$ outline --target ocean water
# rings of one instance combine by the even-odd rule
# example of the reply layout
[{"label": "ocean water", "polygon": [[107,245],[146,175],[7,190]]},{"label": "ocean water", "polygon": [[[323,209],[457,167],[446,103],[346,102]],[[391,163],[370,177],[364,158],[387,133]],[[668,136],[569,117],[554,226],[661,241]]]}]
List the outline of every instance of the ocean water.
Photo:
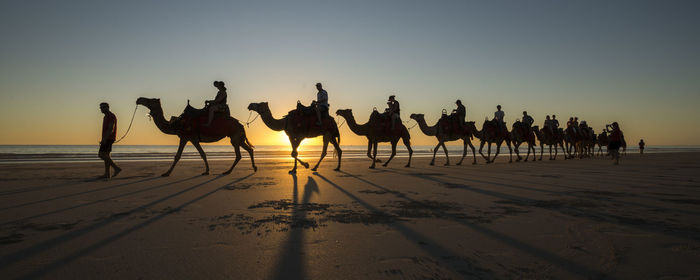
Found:
[{"label": "ocean water", "polygon": [[[97,153],[99,146],[95,145],[0,145],[0,164],[15,163],[60,162],[98,162]],[[112,157],[116,160],[125,161],[171,161],[177,150],[177,146],[171,145],[113,145]],[[261,145],[255,147],[255,159],[289,159],[291,150],[291,146],[271,146]],[[234,148],[229,145],[207,145],[203,146],[209,160],[229,160],[235,157]],[[700,152],[700,146],[647,146],[644,153]],[[342,145],[343,158],[366,158],[367,146],[362,145]],[[300,156],[304,158],[317,158],[323,146],[317,145],[301,145]],[[417,145],[412,147],[414,151],[414,157],[431,157],[434,146]],[[183,152],[182,160],[200,160],[199,154],[191,144],[186,146]],[[447,147],[452,158],[462,154],[462,145],[448,145]],[[379,146],[378,156],[386,157],[390,155],[391,151],[390,145],[385,143]],[[397,157],[408,157],[408,152],[401,142],[397,147]],[[508,156],[507,147],[501,147],[500,156]],[[627,153],[638,153],[637,147],[629,147]],[[328,157],[333,157],[333,146],[328,147]],[[241,149],[243,159],[249,158],[247,152]],[[441,149],[437,152],[438,157],[444,157],[444,153]],[[521,154],[527,152],[526,147],[520,146]],[[548,153],[548,149],[545,145],[545,157]],[[492,146],[492,156],[494,152],[495,146]],[[473,156],[469,150],[468,157]],[[475,145],[476,150],[478,154],[478,145]],[[539,155],[539,147],[536,147],[537,152]]]}]

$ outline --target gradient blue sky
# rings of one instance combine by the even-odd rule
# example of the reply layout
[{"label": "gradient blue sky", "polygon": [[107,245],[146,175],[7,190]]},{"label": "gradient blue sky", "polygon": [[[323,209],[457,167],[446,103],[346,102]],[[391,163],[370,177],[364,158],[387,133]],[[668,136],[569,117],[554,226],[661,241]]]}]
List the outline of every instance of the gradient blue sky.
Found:
[{"label": "gradient blue sky", "polygon": [[[232,115],[243,121],[248,117],[247,103],[268,100],[277,118],[292,108],[297,100],[308,102],[315,98],[314,83],[323,82],[330,95],[331,110],[352,107],[359,121],[365,121],[373,106],[384,107],[388,94],[397,94],[405,121],[410,113],[425,113],[429,123],[436,121],[442,108],[451,109],[458,97],[467,105],[468,118],[479,123],[487,116],[491,117],[497,103],[504,106],[507,122],[513,122],[526,109],[540,125],[546,114],[555,114],[561,119],[574,115],[589,122],[598,132],[606,122],[619,121],[629,141],[645,138],[649,145],[700,144],[700,114],[696,108],[700,101],[700,1],[261,1],[1,1],[0,12],[0,144],[97,144],[101,122],[98,102],[109,102],[120,121],[120,136],[126,128],[137,96],[161,97],[167,115],[179,115],[188,98],[196,106],[215,96],[214,79],[226,81]],[[176,137],[163,135],[144,116],[147,110],[140,108],[130,135],[123,144],[177,144]],[[279,144],[281,137],[257,121],[247,130],[254,144]],[[345,127],[341,129],[344,144],[365,144]],[[434,144],[434,140],[413,129],[414,144]]]}]

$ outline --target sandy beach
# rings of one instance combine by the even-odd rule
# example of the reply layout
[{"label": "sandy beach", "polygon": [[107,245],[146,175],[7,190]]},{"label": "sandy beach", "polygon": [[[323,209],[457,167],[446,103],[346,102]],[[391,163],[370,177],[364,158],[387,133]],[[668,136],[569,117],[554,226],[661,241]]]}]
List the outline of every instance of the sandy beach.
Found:
[{"label": "sandy beach", "polygon": [[122,162],[123,173],[109,181],[96,179],[103,167],[100,163],[5,164],[0,166],[0,271],[3,279],[415,279],[698,279],[700,270],[700,153],[670,153],[626,156],[619,167],[604,159],[567,160],[510,163],[502,156],[493,164],[442,166],[445,158],[438,158],[435,166],[428,166],[429,158],[415,158],[411,168],[403,168],[407,158],[396,158],[388,168],[368,169],[369,159],[344,159],[342,172],[334,172],[335,159],[327,157],[317,173],[303,168],[294,176],[287,174],[292,160],[260,160],[255,174],[245,158],[230,175],[217,175],[229,168],[230,161],[211,161],[213,175],[199,176],[204,168],[202,161],[182,161],[169,178],[158,176],[168,168],[169,162]]}]

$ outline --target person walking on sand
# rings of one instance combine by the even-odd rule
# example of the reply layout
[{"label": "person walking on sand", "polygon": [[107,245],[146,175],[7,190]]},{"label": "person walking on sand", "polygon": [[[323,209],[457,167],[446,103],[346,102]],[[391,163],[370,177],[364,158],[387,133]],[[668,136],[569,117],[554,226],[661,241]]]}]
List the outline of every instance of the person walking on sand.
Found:
[{"label": "person walking on sand", "polygon": [[317,125],[322,125],[322,119],[328,117],[329,108],[328,99],[328,95],[327,91],[323,89],[321,83],[316,83],[316,87],[318,91],[317,94],[317,98],[315,102],[315,109],[317,116]]},{"label": "person walking on sand", "polygon": [[609,141],[608,150],[612,156],[614,161],[614,165],[618,165],[620,156],[619,149],[622,145],[623,134],[621,131],[617,122],[613,122],[612,125],[606,125],[606,130],[609,134]]},{"label": "person walking on sand", "polygon": [[114,168],[114,173],[112,177],[116,176],[120,173],[122,169],[117,166],[113,161],[110,156],[112,146],[116,139],[117,124],[117,120],[115,115],[109,110],[109,104],[104,102],[100,104],[100,110],[104,115],[102,129],[102,138],[100,142],[100,146],[98,154],[99,158],[103,160],[105,164],[105,172],[102,178],[110,178],[110,167]]},{"label": "person walking on sand", "polygon": [[220,111],[226,111],[227,101],[227,95],[226,88],[223,81],[214,81],[214,86],[219,90],[214,100],[209,100],[205,101],[205,104],[208,105],[208,120],[205,126],[207,127],[211,126],[211,121],[212,123],[214,117],[214,113]]},{"label": "person walking on sand", "polygon": [[640,139],[639,146],[640,155],[642,155],[645,147],[645,143],[643,139]]}]

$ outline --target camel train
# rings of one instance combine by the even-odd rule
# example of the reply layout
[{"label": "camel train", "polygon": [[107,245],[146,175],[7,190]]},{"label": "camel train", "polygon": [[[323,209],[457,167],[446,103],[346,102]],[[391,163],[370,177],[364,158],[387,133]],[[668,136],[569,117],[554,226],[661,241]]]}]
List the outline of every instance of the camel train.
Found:
[{"label": "camel train", "polygon": [[[434,165],[437,152],[442,148],[446,159],[445,165],[450,165],[449,155],[445,143],[451,141],[460,141],[464,144],[462,156],[456,164],[461,166],[470,148],[473,156],[472,164],[477,164],[477,157],[472,140],[476,139],[480,140],[479,153],[487,163],[493,163],[500,151],[500,147],[505,143],[509,151],[509,162],[513,162],[513,150],[517,156],[516,161],[523,160],[518,148],[525,143],[528,151],[523,161],[528,161],[532,151],[532,161],[536,161],[536,142],[539,141],[540,153],[539,160],[542,161],[545,145],[549,146],[549,160],[555,160],[560,147],[565,159],[603,156],[603,148],[611,144],[607,131],[597,134],[583,122],[581,126],[569,126],[565,129],[548,127],[541,128],[519,120],[514,123],[509,132],[503,121],[500,125],[496,119],[484,121],[479,131],[473,121],[464,122],[463,117],[453,114],[447,115],[443,109],[443,115],[433,126],[428,125],[423,114],[414,113],[409,116],[426,136],[435,136],[437,142],[429,165]],[[183,113],[179,116],[166,119],[159,99],[141,97],[136,100],[137,105],[142,105],[150,110],[149,114],[158,129],[166,134],[178,136],[180,140],[177,152],[170,167],[162,176],[169,176],[181,157],[185,145],[189,142],[196,148],[205,164],[203,175],[209,174],[210,170],[205,153],[199,143],[209,143],[228,138],[235,151],[235,159],[231,167],[222,174],[230,174],[241,159],[241,148],[248,152],[253,170],[257,171],[254,158],[253,146],[246,136],[245,127],[236,119],[230,116],[223,82],[214,82],[220,91],[215,100],[208,101],[204,109],[196,109],[188,103]],[[337,155],[337,165],[334,170],[339,171],[341,167],[342,150],[340,146],[339,126],[332,116],[321,117],[315,102],[310,106],[305,106],[298,102],[296,107],[279,119],[274,117],[267,102],[249,103],[248,110],[257,113],[267,127],[275,131],[284,131],[289,138],[292,148],[291,156],[295,165],[288,173],[296,173],[298,163],[308,169],[310,165],[298,157],[298,148],[303,139],[322,136],[323,146],[320,157],[311,170],[316,171],[327,154],[328,143],[332,144]],[[375,107],[366,123],[358,124],[351,109],[338,109],[335,114],[343,118],[352,132],[368,139],[367,156],[371,161],[369,168],[375,168],[377,162],[381,162],[377,157],[378,144],[384,142],[391,143],[391,156],[381,165],[385,167],[395,158],[397,143],[401,140],[408,151],[408,160],[404,167],[410,167],[413,153],[411,146],[409,130],[397,115],[395,120],[390,113],[379,113]],[[495,144],[495,154],[491,157],[491,144]],[[626,144],[623,136],[621,147],[625,152]],[[482,153],[486,144],[487,154]]]}]

